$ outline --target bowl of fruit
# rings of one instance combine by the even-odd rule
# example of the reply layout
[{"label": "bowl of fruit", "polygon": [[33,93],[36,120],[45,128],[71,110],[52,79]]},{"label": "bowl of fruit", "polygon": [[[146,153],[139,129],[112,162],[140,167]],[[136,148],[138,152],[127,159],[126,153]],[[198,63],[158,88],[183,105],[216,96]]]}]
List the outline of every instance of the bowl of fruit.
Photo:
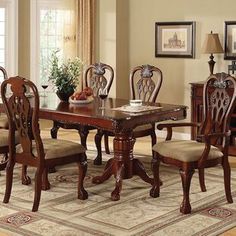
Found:
[{"label": "bowl of fruit", "polygon": [[85,87],[82,91],[78,92],[80,91],[73,92],[75,93],[69,98],[69,102],[73,104],[85,104],[89,103],[93,101],[93,90],[89,87]]}]

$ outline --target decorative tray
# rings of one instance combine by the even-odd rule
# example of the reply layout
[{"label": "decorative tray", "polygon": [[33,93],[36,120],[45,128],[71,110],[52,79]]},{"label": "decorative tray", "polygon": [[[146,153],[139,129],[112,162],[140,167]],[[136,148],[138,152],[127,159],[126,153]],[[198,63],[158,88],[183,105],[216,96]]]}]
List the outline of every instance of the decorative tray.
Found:
[{"label": "decorative tray", "polygon": [[158,109],[160,109],[163,107],[153,106],[148,106],[144,105],[140,106],[135,106],[126,105],[119,107],[111,109],[113,110],[121,111],[124,112],[133,113],[146,112]]},{"label": "decorative tray", "polygon": [[86,104],[90,103],[94,100],[93,97],[87,97],[87,99],[85,100],[74,100],[70,98],[69,99],[69,103],[74,104]]}]

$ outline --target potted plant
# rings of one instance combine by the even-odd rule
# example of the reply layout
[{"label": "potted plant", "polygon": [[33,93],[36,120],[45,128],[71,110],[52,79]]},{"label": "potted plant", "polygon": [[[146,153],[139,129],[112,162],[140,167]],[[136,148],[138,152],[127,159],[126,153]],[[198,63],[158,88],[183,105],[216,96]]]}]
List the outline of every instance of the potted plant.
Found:
[{"label": "potted plant", "polygon": [[79,83],[79,76],[81,73],[83,63],[77,56],[74,60],[70,59],[66,60],[61,63],[59,63],[59,57],[57,56],[58,50],[52,53],[50,70],[49,77],[49,81],[51,81],[56,88],[56,93],[61,100],[64,101],[68,101],[69,97],[73,94],[76,88]]}]

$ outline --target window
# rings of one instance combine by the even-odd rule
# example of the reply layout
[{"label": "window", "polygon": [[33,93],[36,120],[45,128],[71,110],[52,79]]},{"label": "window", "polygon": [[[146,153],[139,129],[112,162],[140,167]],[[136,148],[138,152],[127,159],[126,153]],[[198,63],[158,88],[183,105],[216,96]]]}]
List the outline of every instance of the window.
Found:
[{"label": "window", "polygon": [[5,67],[5,29],[6,21],[5,12],[5,8],[1,7],[3,8],[0,8],[0,66]]},{"label": "window", "polygon": [[[7,71],[9,76],[15,75],[17,72],[17,18],[18,4],[17,0],[2,0],[0,3],[0,66],[4,67]],[[0,82],[2,82],[3,78],[3,74],[0,74]]]},{"label": "window", "polygon": [[[76,56],[76,40],[75,11],[76,5],[75,0],[48,1],[44,1],[40,0],[42,1],[37,1],[37,5],[35,7],[35,11],[31,13],[31,18],[36,16],[36,33],[34,34],[35,40],[31,40],[36,42],[35,47],[31,44],[31,52],[35,53],[36,57],[31,54],[34,61],[34,66],[31,67],[33,75],[32,78],[36,78],[35,82],[39,85],[46,80],[48,80],[50,59],[53,51],[58,50],[62,58],[72,58]],[[32,31],[34,31],[35,27],[32,22]]]}]

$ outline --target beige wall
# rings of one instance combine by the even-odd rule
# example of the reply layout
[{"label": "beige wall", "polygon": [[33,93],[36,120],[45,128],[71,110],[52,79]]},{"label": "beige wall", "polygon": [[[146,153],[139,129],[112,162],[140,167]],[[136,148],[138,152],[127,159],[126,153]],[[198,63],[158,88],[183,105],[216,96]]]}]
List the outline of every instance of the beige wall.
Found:
[{"label": "beige wall", "polygon": [[18,74],[23,77],[30,78],[30,0],[20,0],[18,1],[19,11],[19,16],[18,43]]},{"label": "beige wall", "polygon": [[[190,82],[205,80],[209,74],[209,70],[208,65],[209,55],[205,55],[201,53],[201,49],[206,33],[210,33],[211,30],[219,34],[222,45],[223,45],[224,21],[232,20],[236,20],[235,13],[236,2],[233,0],[222,1],[216,0],[178,0],[172,7],[171,1],[155,0],[129,0],[130,5],[129,10],[130,24],[129,29],[129,60],[130,68],[140,64],[148,63],[157,66],[162,70],[164,77],[162,88],[158,97],[158,101],[169,103],[184,104],[190,106]],[[196,21],[196,59],[170,58],[156,58],[154,53],[155,45],[155,22],[161,22],[164,21]],[[215,57],[216,62],[214,72],[227,71],[227,66],[230,62],[223,59],[223,54],[216,54]],[[190,120],[190,108],[187,116]]]},{"label": "beige wall", "polygon": [[[98,0],[97,45],[97,60],[107,63],[113,66],[116,73],[115,80],[110,94],[114,97],[124,97],[128,98],[129,90],[128,81],[129,71],[135,66],[148,63],[159,67],[162,71],[165,79],[157,100],[162,102],[184,104],[190,106],[190,82],[204,80],[209,74],[208,64],[209,56],[201,53],[201,46],[207,33],[211,31],[219,33],[220,39],[223,45],[224,21],[232,20],[236,20],[235,13],[236,2],[233,0],[222,1],[216,0],[179,0],[172,7],[170,1],[156,0]],[[161,22],[164,21],[196,21],[196,59],[172,58],[155,58],[155,22]],[[19,0],[19,75],[30,77],[29,67],[30,56],[29,47],[29,14],[30,0]],[[230,62],[223,59],[223,55],[217,54],[215,58],[216,63],[214,72],[227,71],[227,66]]]},{"label": "beige wall", "polygon": [[125,0],[98,0],[98,12],[97,41],[98,48],[97,53],[97,60],[103,62],[112,66],[114,70],[115,74],[113,83],[111,88],[110,95],[111,97],[128,98],[129,96],[128,84],[129,68],[129,7],[129,1]]}]

